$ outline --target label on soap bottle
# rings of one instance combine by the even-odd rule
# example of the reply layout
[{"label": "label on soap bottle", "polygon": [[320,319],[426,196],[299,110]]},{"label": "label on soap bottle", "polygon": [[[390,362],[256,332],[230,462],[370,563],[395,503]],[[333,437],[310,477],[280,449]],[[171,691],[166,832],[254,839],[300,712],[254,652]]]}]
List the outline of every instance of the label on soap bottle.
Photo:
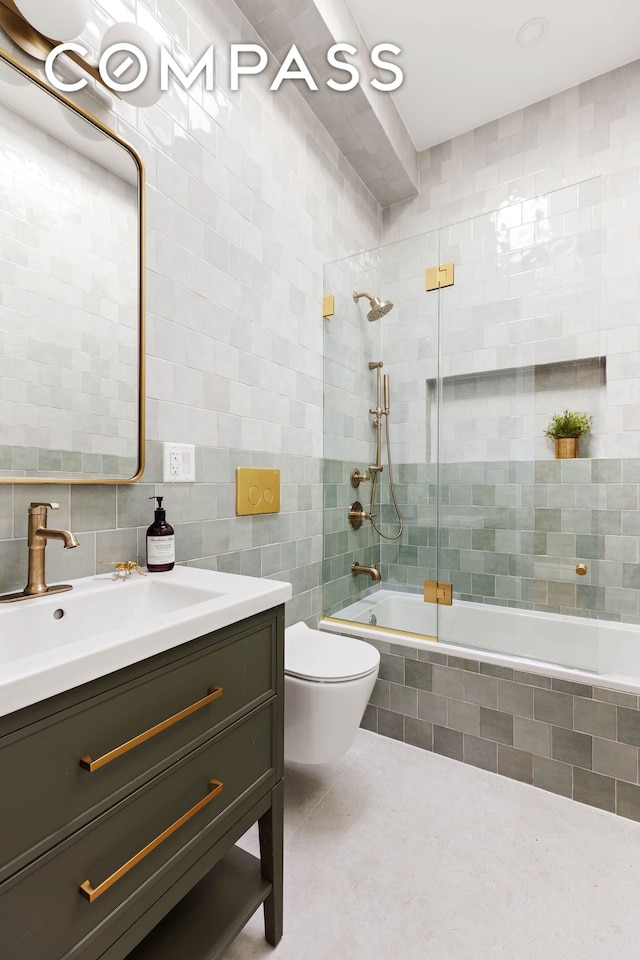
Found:
[{"label": "label on soap bottle", "polygon": [[168,536],[147,536],[147,565],[158,565],[175,562],[175,535]]}]

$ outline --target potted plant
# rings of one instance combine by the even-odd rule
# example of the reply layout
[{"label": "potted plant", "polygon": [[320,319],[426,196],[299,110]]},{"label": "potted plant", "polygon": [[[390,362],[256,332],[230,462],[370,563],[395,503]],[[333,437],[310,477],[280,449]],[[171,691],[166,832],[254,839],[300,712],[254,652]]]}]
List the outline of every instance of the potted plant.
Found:
[{"label": "potted plant", "polygon": [[549,424],[545,431],[545,436],[555,440],[555,459],[564,459],[575,458],[579,456],[579,438],[590,430],[593,417],[584,412],[566,410],[562,413],[558,413],[553,415]]}]

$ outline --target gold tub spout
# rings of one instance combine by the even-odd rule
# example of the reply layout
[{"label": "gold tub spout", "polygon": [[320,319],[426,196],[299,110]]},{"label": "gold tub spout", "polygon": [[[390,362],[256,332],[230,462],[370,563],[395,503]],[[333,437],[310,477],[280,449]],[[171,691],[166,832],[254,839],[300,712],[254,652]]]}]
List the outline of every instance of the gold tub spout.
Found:
[{"label": "gold tub spout", "polygon": [[361,565],[354,561],[351,566],[351,572],[354,577],[360,574],[365,574],[370,576],[373,581],[377,582],[381,582],[381,574],[378,568],[378,565],[370,566]]}]

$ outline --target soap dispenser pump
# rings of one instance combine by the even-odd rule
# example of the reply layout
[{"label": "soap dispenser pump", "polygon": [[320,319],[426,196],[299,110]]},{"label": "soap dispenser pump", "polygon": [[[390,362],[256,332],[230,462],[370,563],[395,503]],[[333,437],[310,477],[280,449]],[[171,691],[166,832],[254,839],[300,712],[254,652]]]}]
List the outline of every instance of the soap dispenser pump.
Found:
[{"label": "soap dispenser pump", "polygon": [[151,496],[150,500],[157,499],[157,505],[154,516],[154,521],[147,530],[146,539],[147,565],[148,570],[152,572],[164,572],[173,569],[175,561],[175,537],[173,527],[166,522],[166,513],[162,506],[163,497],[155,497]]}]

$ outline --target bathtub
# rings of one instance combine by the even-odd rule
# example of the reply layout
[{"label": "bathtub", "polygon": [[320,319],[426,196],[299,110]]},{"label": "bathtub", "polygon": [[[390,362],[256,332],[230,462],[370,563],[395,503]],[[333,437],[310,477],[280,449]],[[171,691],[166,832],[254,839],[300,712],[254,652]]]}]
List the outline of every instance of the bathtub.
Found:
[{"label": "bathtub", "polygon": [[452,606],[425,604],[420,595],[382,589],[320,621],[320,629],[419,648],[437,643],[438,652],[506,666],[529,672],[550,675],[640,694],[640,628],[633,625],[455,600]]}]

